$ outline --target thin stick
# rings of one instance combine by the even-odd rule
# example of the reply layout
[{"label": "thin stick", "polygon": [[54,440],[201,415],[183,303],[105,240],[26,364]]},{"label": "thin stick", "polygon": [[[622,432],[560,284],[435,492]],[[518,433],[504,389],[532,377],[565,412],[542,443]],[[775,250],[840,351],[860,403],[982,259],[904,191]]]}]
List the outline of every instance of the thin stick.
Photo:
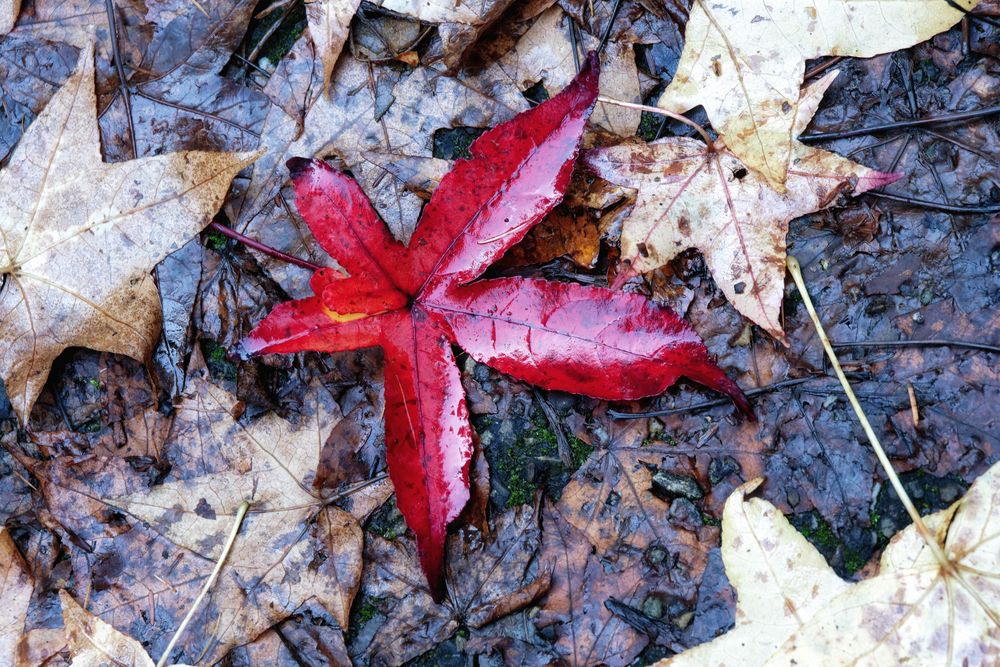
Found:
[{"label": "thin stick", "polygon": [[986,206],[962,206],[946,204],[909,197],[881,191],[873,190],[863,194],[874,197],[898,202],[922,208],[958,214],[981,215],[1000,213],[1000,205]]},{"label": "thin stick", "polygon": [[322,267],[308,261],[287,254],[283,252],[259,242],[217,222],[213,221],[208,227],[251,248],[282,261],[292,264],[311,271],[319,271]]},{"label": "thin stick", "polygon": [[866,341],[849,343],[833,343],[834,349],[869,348],[895,348],[918,347],[956,347],[996,353],[1000,353],[1000,346],[968,341],[945,339],[931,339],[927,340]]},{"label": "thin stick", "polygon": [[814,307],[805,285],[798,260],[790,254],[786,256],[786,263],[834,370],[862,427],[865,432],[874,451],[888,478],[917,530],[938,562],[943,571],[954,572],[954,566],[948,559],[933,534],[927,527],[899,479],[867,418],[840,365],[839,361]]},{"label": "thin stick", "polygon": [[1000,114],[1000,105],[980,109],[907,120],[892,122],[849,130],[807,134],[800,135],[799,139],[805,142],[848,138],[895,130],[923,127],[931,125],[947,124]]},{"label": "thin stick", "polygon": [[656,107],[645,105],[627,102],[603,96],[599,96],[598,101],[609,104],[637,110],[643,111],[668,117],[691,127],[699,133],[708,146],[710,150],[714,150],[714,144],[703,127],[682,115]]},{"label": "thin stick", "polygon": [[165,667],[172,651],[209,591],[216,581],[236,539],[244,518],[250,506],[249,502],[244,501],[237,510],[233,527],[215,567],[192,606],[183,620],[157,663],[156,667]]}]

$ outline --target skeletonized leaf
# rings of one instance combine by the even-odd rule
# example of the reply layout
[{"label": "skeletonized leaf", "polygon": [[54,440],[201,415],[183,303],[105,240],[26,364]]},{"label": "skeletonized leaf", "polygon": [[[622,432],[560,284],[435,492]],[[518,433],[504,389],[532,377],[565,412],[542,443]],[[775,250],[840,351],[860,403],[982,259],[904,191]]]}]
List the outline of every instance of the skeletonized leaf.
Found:
[{"label": "skeletonized leaf", "polygon": [[33,589],[33,581],[19,552],[10,535],[4,527],[0,526],[0,599],[2,603],[0,607],[0,664],[7,665],[14,664],[18,644],[21,636]]},{"label": "skeletonized leaf", "polygon": [[161,310],[158,291],[150,273],[152,267],[202,229],[221,204],[234,174],[253,161],[253,155],[191,151],[166,154],[113,164],[102,163],[97,123],[92,50],[83,50],[76,71],[25,133],[0,177],[0,271],[4,279],[0,295],[0,315],[5,323],[0,334],[0,369],[14,410],[24,424],[48,375],[51,363],[66,347],[79,346],[145,359],[151,352],[160,329]]},{"label": "skeletonized leaf", "polygon": [[761,174],[773,187],[781,189],[797,157],[792,143],[800,131],[793,130],[797,117],[806,60],[826,55],[869,57],[907,47],[927,39],[957,23],[980,0],[812,0],[808,2],[757,0],[697,0],[692,6],[685,33],[685,45],[677,73],[659,100],[659,107],[680,113],[700,105],[704,106],[714,128],[723,135],[726,145],[749,168]]},{"label": "skeletonized leaf", "polygon": [[[778,319],[784,290],[786,232],[792,219],[836,204],[841,195],[861,193],[896,180],[897,176],[874,171],[831,153],[794,142],[785,192],[779,192],[764,178],[749,169],[731,151],[711,149],[698,140],[683,138],[668,138],[648,144],[622,145],[591,151],[584,160],[595,173],[610,182],[639,189],[636,206],[624,225],[622,236],[622,257],[634,272],[647,272],[662,266],[690,247],[702,252],[718,286],[740,312],[780,340],[786,340]],[[823,93],[837,75],[834,71],[803,92],[796,129],[804,128],[813,116]]]}]

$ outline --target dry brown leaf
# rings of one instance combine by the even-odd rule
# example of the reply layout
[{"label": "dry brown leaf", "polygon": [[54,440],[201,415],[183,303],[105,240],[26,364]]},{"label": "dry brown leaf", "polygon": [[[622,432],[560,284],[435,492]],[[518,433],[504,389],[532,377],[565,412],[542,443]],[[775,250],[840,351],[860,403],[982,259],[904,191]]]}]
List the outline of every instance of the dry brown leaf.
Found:
[{"label": "dry brown leaf", "polygon": [[518,507],[494,519],[489,534],[471,526],[465,527],[448,540],[447,580],[448,596],[442,604],[436,604],[432,599],[420,570],[413,543],[410,539],[386,540],[373,535],[368,538],[363,589],[366,596],[387,618],[370,639],[365,655],[368,662],[381,665],[399,665],[429,650],[450,637],[462,626],[477,630],[530,604],[548,589],[550,580],[548,570],[533,568],[541,533],[535,513],[529,507]]},{"label": "dry brown leaf", "polygon": [[372,4],[395,13],[410,17],[425,23],[436,24],[442,43],[444,64],[451,70],[455,70],[481,34],[493,24],[508,7],[512,5],[514,0],[478,0],[474,2],[456,2],[452,0],[371,0]]},{"label": "dry brown leaf", "polygon": [[219,207],[234,175],[254,159],[250,154],[195,152],[170,153],[117,164],[102,163],[97,123],[92,50],[83,51],[77,69],[23,136],[0,177],[0,220],[4,253],[0,270],[4,277],[0,306],[4,324],[0,339],[0,368],[10,400],[20,420],[25,423],[47,377],[52,362],[66,347],[77,346],[124,354],[140,360],[149,357],[160,330],[161,312],[158,290],[149,272],[153,266],[200,231]]},{"label": "dry brown leaf", "polygon": [[351,21],[362,0],[309,0],[305,5],[309,31],[321,59],[324,86],[327,85],[343,46],[349,34]]},{"label": "dry brown leaf", "polygon": [[[629,665],[649,642],[652,626],[670,636],[680,611],[668,608],[668,602],[693,612],[698,595],[698,584],[707,565],[709,551],[718,541],[718,527],[703,525],[697,508],[688,497],[659,497],[654,494],[654,475],[671,471],[682,477],[691,498],[701,494],[700,484],[690,473],[689,453],[662,443],[643,443],[637,425],[613,429],[607,442],[600,444],[567,484],[558,503],[544,514],[542,560],[552,567],[552,589],[540,605],[535,624],[555,634],[555,647],[569,665]],[[625,620],[631,611],[640,618],[647,603],[659,607],[660,615],[644,616],[649,627],[640,629]],[[679,637],[663,636],[656,641],[671,647]]]},{"label": "dry brown leaf", "polygon": [[4,527],[0,526],[0,602],[0,665],[13,665],[33,590],[32,578],[9,533]]},{"label": "dry brown leaf", "polygon": [[[182,459],[176,460],[177,474],[149,491],[118,498],[114,503],[148,523],[168,540],[211,561],[217,560],[240,503],[250,501],[251,508],[220,578],[195,623],[215,639],[209,662],[221,657],[232,646],[248,642],[310,601],[319,602],[344,629],[361,574],[362,533],[358,523],[377,503],[363,502],[352,508],[356,516],[335,507],[313,490],[312,481],[324,442],[340,418],[339,410],[326,390],[313,387],[297,426],[271,413],[245,426],[231,418],[237,400],[231,394],[199,378],[188,383],[193,393],[177,408],[185,428],[176,435],[175,448],[208,462],[211,471],[197,476],[185,476],[185,471],[199,467]],[[382,502],[390,492],[390,484],[385,479],[370,485],[380,489]]]},{"label": "dry brown leaf", "polygon": [[681,113],[700,105],[704,107],[715,129],[723,136],[727,146],[747,167],[763,175],[774,188],[781,188],[797,157],[792,145],[802,128],[795,129],[806,60],[826,55],[868,57],[909,47],[957,24],[964,14],[955,5],[970,9],[980,0],[813,0],[806,2],[751,0],[697,0],[692,6],[685,33],[685,45],[677,73],[657,103],[662,108]]},{"label": "dry brown leaf", "polygon": [[[600,40],[584,32],[580,35],[582,43],[574,60],[574,43],[571,33],[571,18],[558,5],[545,11],[519,40],[515,47],[486,69],[480,76],[492,85],[492,91],[507,89],[525,90],[542,81],[549,95],[554,95],[567,85],[576,74],[578,60],[582,63],[583,53],[597,47]],[[601,55],[602,66],[600,82],[600,95],[632,103],[641,103],[640,85],[633,46],[625,42],[609,42]],[[639,125],[642,114],[638,111],[598,102],[590,121],[622,137],[634,136]]]},{"label": "dry brown leaf", "polygon": [[758,479],[742,486],[727,500],[723,518],[723,559],[738,596],[736,628],[718,638],[659,663],[662,667],[686,665],[808,665],[881,664],[944,665],[994,664],[1000,655],[1000,575],[1000,547],[996,525],[1000,517],[1000,463],[978,478],[963,498],[947,509],[925,518],[938,538],[954,572],[946,574],[912,525],[895,536],[883,556],[879,575],[852,585],[839,579],[821,556],[770,502],[744,497],[760,483]]},{"label": "dry brown leaf", "polygon": [[[703,253],[718,286],[738,311],[781,341],[785,341],[779,317],[784,290],[785,238],[790,220],[836,204],[842,195],[858,194],[894,181],[898,177],[871,170],[837,155],[794,142],[785,192],[780,192],[728,150],[711,150],[701,141],[684,138],[668,138],[648,144],[622,145],[591,151],[584,161],[598,176],[617,184],[639,189],[638,198],[631,216],[625,221],[622,236],[622,257],[633,272],[648,272],[666,264],[684,250],[694,247]],[[800,130],[809,123],[824,92],[837,75],[834,71],[805,90],[795,129]]]},{"label": "dry brown leaf", "polygon": [[5,34],[12,30],[17,19],[20,9],[21,0],[0,0],[0,35]]}]

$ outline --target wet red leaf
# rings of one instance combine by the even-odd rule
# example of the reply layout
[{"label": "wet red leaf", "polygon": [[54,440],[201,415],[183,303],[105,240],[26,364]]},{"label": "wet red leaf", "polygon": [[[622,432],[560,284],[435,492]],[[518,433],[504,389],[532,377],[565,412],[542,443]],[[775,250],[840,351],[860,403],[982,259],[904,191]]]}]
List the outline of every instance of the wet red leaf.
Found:
[{"label": "wet red leaf", "polygon": [[459,161],[436,189],[408,248],[394,240],[356,183],[319,160],[293,159],[288,164],[296,190],[296,205],[318,241],[351,275],[348,279],[326,268],[316,272],[310,281],[315,296],[279,305],[242,343],[247,354],[288,353],[309,350],[331,352],[376,346],[384,348],[387,461],[401,511],[417,539],[419,559],[436,598],[443,597],[443,559],[447,524],[456,518],[469,498],[469,468],[472,440],[465,398],[451,346],[457,344],[478,359],[516,377],[544,387],[611,399],[631,399],[660,393],[682,375],[730,395],[745,413],[751,412],[742,392],[710,359],[698,335],[673,312],[634,295],[574,285],[519,278],[473,281],[558,204],[568,186],[584,127],[597,97],[597,59],[592,56],[577,78],[561,94],[482,135],[471,147],[472,160]]}]

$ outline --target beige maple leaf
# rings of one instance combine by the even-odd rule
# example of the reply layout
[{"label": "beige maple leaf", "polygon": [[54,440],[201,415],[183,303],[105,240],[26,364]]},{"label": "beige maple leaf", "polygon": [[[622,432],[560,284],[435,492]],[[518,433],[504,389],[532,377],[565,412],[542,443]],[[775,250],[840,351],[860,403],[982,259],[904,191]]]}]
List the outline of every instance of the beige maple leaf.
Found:
[{"label": "beige maple leaf", "polygon": [[[893,182],[898,176],[869,169],[829,152],[794,142],[785,192],[778,192],[765,178],[752,171],[729,150],[715,150],[694,139],[668,138],[648,144],[626,144],[588,152],[584,161],[596,174],[613,183],[639,189],[634,210],[624,224],[621,243],[623,260],[632,272],[647,272],[663,265],[688,248],[700,249],[720,289],[740,312],[781,341],[786,341],[778,318],[784,289],[786,235],[791,219],[834,205],[843,194],[857,194]],[[804,91],[795,128],[800,129],[809,123],[824,92],[838,74],[834,71]]]},{"label": "beige maple leaf", "polygon": [[335,65],[348,36],[352,19],[362,0],[308,0],[305,4],[308,27],[322,64],[324,88],[326,90]]},{"label": "beige maple leaf", "polygon": [[464,57],[482,33],[487,30],[515,0],[478,0],[474,2],[457,2],[453,0],[371,0],[372,4],[394,13],[410,17],[422,22],[436,24],[442,44],[443,60],[449,70],[457,69]]},{"label": "beige maple leaf", "polygon": [[230,416],[237,400],[226,391],[199,378],[191,381],[191,392],[178,409],[189,424],[198,424],[197,433],[180,432],[181,437],[202,437],[197,451],[214,458],[213,472],[184,479],[170,479],[146,492],[122,497],[112,502],[144,521],[171,542],[213,561],[218,560],[240,504],[247,500],[252,504],[221,575],[196,623],[214,636],[213,650],[206,662],[217,660],[232,646],[247,643],[312,600],[322,605],[344,629],[360,579],[362,566],[362,532],[358,523],[387,498],[392,488],[386,479],[367,484],[364,493],[354,495],[350,513],[335,507],[311,487],[323,445],[341,416],[329,392],[316,385],[311,390],[297,425],[270,413],[244,426]]},{"label": "beige maple leaf", "polygon": [[1000,464],[996,464],[973,483],[965,496],[947,509],[925,518],[950,563],[943,569],[912,525],[897,534],[883,553],[879,575],[855,584],[840,580],[821,555],[770,502],[745,498],[762,480],[754,480],[738,488],[727,501],[722,520],[722,553],[728,576],[738,595],[736,626],[714,640],[658,663],[659,667],[711,665],[793,665],[898,664],[935,666],[995,664],[1000,654],[1000,531]]},{"label": "beige maple leaf", "polygon": [[3,603],[0,607],[0,665],[13,665],[33,590],[33,580],[7,529],[0,525],[0,599]]},{"label": "beige maple leaf", "polygon": [[[514,89],[523,91],[540,81],[551,95],[563,89],[576,75],[578,62],[583,51],[598,49],[599,39],[585,32],[579,35],[580,46],[572,35],[572,18],[557,5],[543,12],[512,49],[479,74],[480,79],[493,86],[493,90]],[[641,102],[640,82],[633,45],[622,41],[611,41],[601,53],[600,95],[634,104]],[[590,119],[592,123],[622,137],[634,136],[641,122],[641,111],[598,102]]]},{"label": "beige maple leaf", "polygon": [[957,23],[979,0],[698,0],[693,3],[685,33],[685,43],[677,73],[657,103],[662,108],[680,113],[700,105],[704,107],[714,128],[723,136],[728,147],[749,168],[762,174],[774,187],[781,188],[796,158],[793,141],[803,128],[795,128],[806,60],[826,55],[868,57],[905,48],[925,40]]},{"label": "beige maple leaf", "polygon": [[12,30],[17,20],[20,9],[21,0],[0,0],[0,35],[4,35]]},{"label": "beige maple leaf", "polygon": [[253,161],[253,155],[192,151],[166,154],[113,164],[102,163],[97,121],[92,48],[82,50],[76,70],[24,134],[0,176],[0,322],[0,369],[10,401],[22,423],[26,422],[49,373],[52,361],[67,347],[77,346],[124,354],[142,360],[150,354],[160,329],[161,309],[157,288],[150,274],[152,267],[200,231],[217,211],[236,172]]},{"label": "beige maple leaf", "polygon": [[[71,667],[104,667],[108,665],[126,665],[130,667],[154,667],[154,662],[138,641],[120,632],[83,608],[63,589],[59,594],[62,608],[66,646],[72,659]],[[183,667],[181,664],[172,667]]]}]

